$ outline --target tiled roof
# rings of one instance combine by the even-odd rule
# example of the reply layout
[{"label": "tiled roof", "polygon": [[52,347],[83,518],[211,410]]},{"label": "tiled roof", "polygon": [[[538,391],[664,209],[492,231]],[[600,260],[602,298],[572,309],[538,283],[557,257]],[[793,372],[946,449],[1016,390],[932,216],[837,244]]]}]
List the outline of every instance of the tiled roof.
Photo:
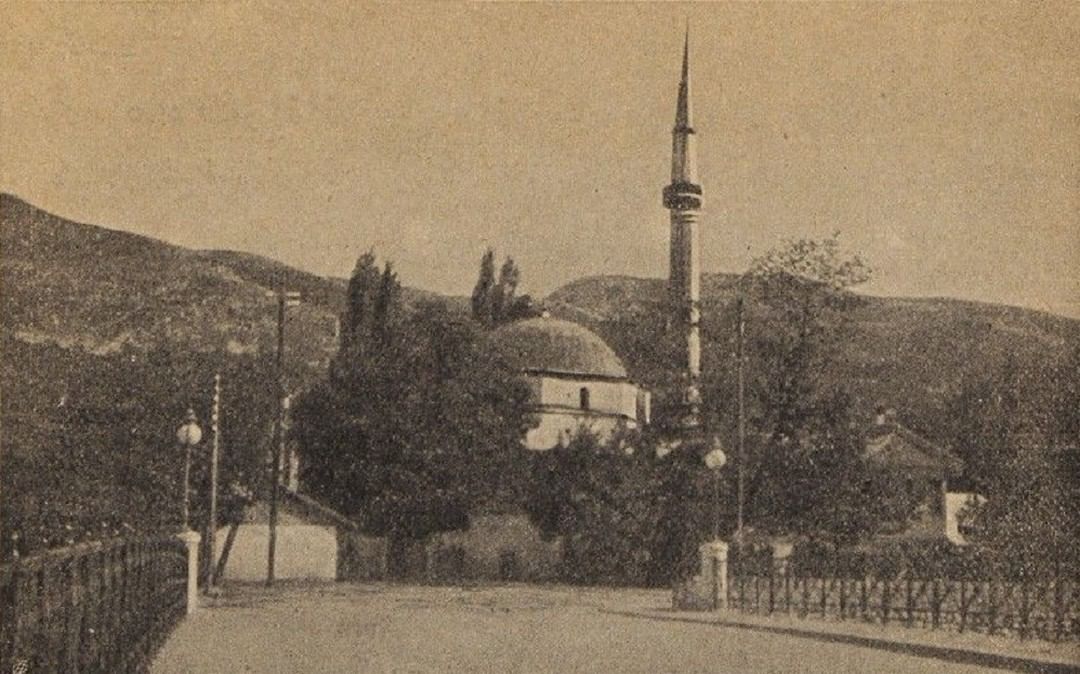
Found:
[{"label": "tiled roof", "polygon": [[866,439],[866,457],[890,465],[934,471],[947,475],[957,475],[962,469],[963,465],[962,461],[943,448],[932,443],[919,435],[897,423],[890,423],[872,427]]},{"label": "tiled roof", "polygon": [[626,379],[627,373],[621,361],[612,349],[595,333],[576,323],[548,317],[542,317],[519,321],[498,329],[492,335],[493,344],[511,364],[518,369],[543,373],[566,374]]}]

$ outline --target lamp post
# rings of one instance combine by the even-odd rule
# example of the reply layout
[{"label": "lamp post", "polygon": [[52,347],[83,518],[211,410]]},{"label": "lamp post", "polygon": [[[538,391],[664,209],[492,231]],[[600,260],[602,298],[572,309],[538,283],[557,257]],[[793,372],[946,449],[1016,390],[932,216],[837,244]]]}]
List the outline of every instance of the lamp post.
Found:
[{"label": "lamp post", "polygon": [[720,472],[727,462],[727,457],[718,438],[714,437],[711,447],[703,458],[705,465],[713,474],[712,532],[712,539],[716,541],[719,537],[720,503]]},{"label": "lamp post", "polygon": [[285,393],[284,370],[284,348],[286,308],[299,305],[301,293],[294,291],[286,291],[283,284],[276,293],[277,305],[277,339],[276,364],[277,391],[280,404],[275,431],[275,438],[270,475],[270,503],[268,541],[266,586],[273,586],[275,571],[276,541],[278,510],[280,469],[285,443],[285,420],[287,412],[288,398]]},{"label": "lamp post", "polygon": [[177,443],[185,449],[183,509],[183,528],[185,532],[190,530],[190,478],[192,449],[202,440],[202,432],[193,409],[189,408],[181,425],[176,432]]},{"label": "lamp post", "polygon": [[[727,464],[727,457],[722,448],[719,438],[714,436],[710,449],[703,457],[704,464],[713,473],[712,534],[711,540],[709,544],[712,582],[711,597],[712,609],[717,610],[720,605],[722,595],[726,597],[726,546],[719,541],[720,499],[720,477],[721,469]],[[723,552],[722,556],[716,551],[717,546],[723,546]]]}]

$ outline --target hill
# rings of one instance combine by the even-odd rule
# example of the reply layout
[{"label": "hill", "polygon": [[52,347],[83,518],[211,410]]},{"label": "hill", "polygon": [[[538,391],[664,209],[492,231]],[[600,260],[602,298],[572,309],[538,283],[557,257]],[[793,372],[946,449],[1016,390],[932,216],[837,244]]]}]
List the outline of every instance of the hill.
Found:
[{"label": "hill", "polygon": [[[258,483],[276,408],[271,389],[276,313],[272,290],[280,284],[302,293],[302,305],[289,311],[286,361],[292,382],[318,379],[336,348],[336,321],[345,303],[346,280],[317,276],[262,257],[237,252],[190,250],[145,237],[65,220],[8,194],[0,194],[0,411],[5,466],[0,510],[3,527],[22,530],[29,548],[100,535],[100,527],[128,527],[126,513],[152,511],[167,525],[175,506],[180,455],[166,450],[180,410],[191,404],[204,421],[209,415],[209,387],[213,371],[225,373],[225,425],[238,479]],[[1025,375],[1025,397],[1037,406],[1053,384],[1042,374],[1080,344],[1080,321],[1019,308],[944,299],[860,297],[851,312],[848,334],[830,377],[833,384],[849,389],[865,413],[880,402],[897,408],[908,425],[946,443],[951,433],[946,403],[968,373],[985,374],[1011,368]],[[588,325],[620,353],[633,377],[658,392],[670,381],[665,281],[614,276],[581,278],[553,292],[543,303],[553,314]],[[734,330],[733,304],[741,281],[736,275],[708,274],[703,280],[703,356],[708,396],[729,404]],[[777,328],[777,319],[749,286],[747,319],[749,337]],[[437,300],[467,312],[468,299],[405,288],[406,304]],[[0,544],[0,559],[11,552]]]},{"label": "hill", "polygon": [[4,332],[23,341],[52,343],[100,354],[115,353],[124,348],[143,350],[162,348],[207,352],[222,350],[237,353],[264,352],[275,348],[275,302],[270,292],[280,282],[303,293],[304,302],[289,314],[288,345],[295,361],[315,367],[337,346],[333,325],[343,303],[344,281],[319,277],[258,256],[229,252],[193,251],[142,236],[69,221],[43,211],[9,194],[0,195],[0,280],[4,291],[0,300]]},{"label": "hill", "polygon": [[[944,443],[950,435],[945,407],[966,376],[991,374],[1011,367],[1025,379],[1025,394],[1034,402],[1052,394],[1046,371],[1080,346],[1080,321],[1029,309],[941,298],[886,298],[860,295],[852,308],[835,367],[828,375],[834,385],[847,388],[866,417],[880,403],[897,409],[902,419],[909,425]],[[664,280],[605,276],[579,279],[553,292],[544,303],[553,315],[587,324],[620,352],[633,378],[653,387],[664,384],[667,353],[660,345],[665,342],[666,284]],[[734,307],[741,277],[731,274],[705,274],[702,285],[702,335],[704,379],[732,377],[735,326]],[[747,339],[776,327],[777,318],[751,287],[747,288]]]},{"label": "hill", "polygon": [[[344,305],[346,280],[316,276],[263,257],[238,252],[190,250],[145,237],[74,222],[47,213],[9,194],[0,195],[0,310],[4,337],[27,343],[52,344],[98,354],[160,350],[173,354],[222,352],[264,355],[273,351],[275,340],[275,303],[270,293],[280,282],[302,294],[302,304],[289,312],[286,361],[300,379],[318,377],[336,348],[336,320]],[[851,391],[866,410],[880,402],[897,408],[910,425],[935,433],[945,402],[967,372],[1001,370],[1009,360],[1020,370],[1033,373],[1080,344],[1080,321],[1028,309],[939,298],[886,298],[862,296],[850,316],[850,330],[832,379]],[[575,280],[552,293],[544,302],[553,314],[583,323],[601,334],[624,358],[633,377],[653,387],[662,386],[667,371],[664,349],[665,283],[661,279],[597,276]],[[704,364],[707,371],[729,370],[733,331],[733,307],[739,276],[729,274],[705,274],[702,293]],[[776,319],[751,293],[747,318],[750,332],[770,329]],[[405,288],[407,304],[436,299],[466,310],[468,300]]]}]

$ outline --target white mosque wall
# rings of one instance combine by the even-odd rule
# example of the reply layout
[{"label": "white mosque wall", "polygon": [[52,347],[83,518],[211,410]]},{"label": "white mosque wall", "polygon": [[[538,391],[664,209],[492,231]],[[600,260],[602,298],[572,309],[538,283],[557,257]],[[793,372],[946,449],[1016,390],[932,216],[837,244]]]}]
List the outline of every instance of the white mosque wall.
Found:
[{"label": "white mosque wall", "polygon": [[603,442],[610,438],[624,420],[618,417],[602,416],[585,416],[573,413],[546,411],[537,414],[539,424],[526,433],[525,446],[532,450],[550,450],[566,439],[583,430],[587,430],[596,435],[599,441]]},{"label": "white mosque wall", "polygon": [[632,427],[637,424],[640,408],[647,417],[647,396],[642,396],[637,386],[629,382],[535,375],[528,378],[531,395],[530,402],[536,414],[538,425],[527,432],[525,443],[530,450],[549,450],[584,429],[594,433],[601,442],[606,441],[619,427],[627,425]]},{"label": "white mosque wall", "polygon": [[[547,377],[540,377],[539,398],[536,403],[544,407],[558,407],[607,414],[621,415],[636,420],[638,388],[630,382]],[[583,407],[583,391],[587,393],[588,402],[587,407]]]}]

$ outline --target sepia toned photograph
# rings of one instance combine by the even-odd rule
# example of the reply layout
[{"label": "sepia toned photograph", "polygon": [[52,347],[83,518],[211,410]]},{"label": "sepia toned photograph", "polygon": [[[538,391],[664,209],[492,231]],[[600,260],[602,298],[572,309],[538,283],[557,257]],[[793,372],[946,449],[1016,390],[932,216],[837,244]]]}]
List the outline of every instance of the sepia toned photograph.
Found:
[{"label": "sepia toned photograph", "polygon": [[1080,2],[974,2],[367,2],[295,0],[9,0],[0,11],[0,674],[460,673],[1080,673]]}]

